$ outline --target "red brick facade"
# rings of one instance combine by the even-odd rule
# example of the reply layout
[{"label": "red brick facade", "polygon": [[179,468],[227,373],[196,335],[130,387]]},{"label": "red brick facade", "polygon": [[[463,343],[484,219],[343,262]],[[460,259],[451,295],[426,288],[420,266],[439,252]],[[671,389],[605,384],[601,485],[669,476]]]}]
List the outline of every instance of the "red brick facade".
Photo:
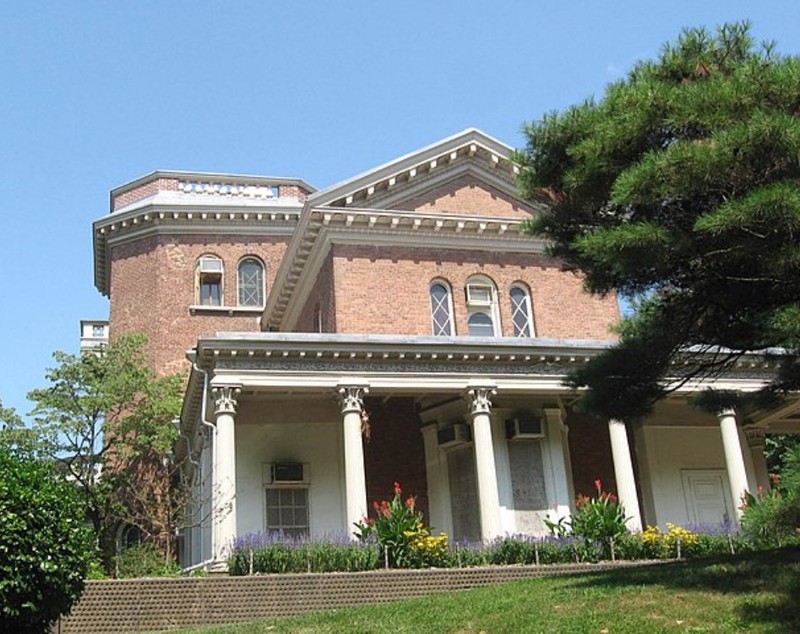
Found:
[{"label": "red brick facade", "polygon": [[462,176],[397,205],[397,209],[442,213],[453,213],[467,215],[492,216],[513,218],[522,220],[531,216],[533,209],[528,205],[481,182],[473,176]]},{"label": "red brick facade", "polygon": [[429,284],[436,279],[445,281],[452,290],[456,336],[468,333],[464,288],[468,279],[476,275],[486,276],[496,284],[503,336],[514,336],[509,295],[512,284],[523,283],[529,290],[532,298],[535,332],[537,337],[608,340],[615,338],[609,329],[619,318],[616,297],[596,298],[583,291],[581,279],[544,255],[357,245],[334,245],[331,256],[322,269],[297,326],[296,330],[310,330],[312,307],[322,306],[326,324],[335,323],[336,331],[344,333],[431,335]]},{"label": "red brick facade", "polygon": [[[156,368],[164,373],[188,371],[185,352],[195,346],[198,336],[221,331],[257,331],[260,309],[231,313],[225,309],[237,307],[237,265],[244,256],[255,256],[264,263],[267,292],[271,287],[286,248],[288,237],[211,235],[207,236],[168,236],[152,237],[112,248],[110,331],[112,338],[127,333],[143,333],[148,336],[150,353]],[[217,255],[224,263],[223,289],[224,297],[221,307],[190,309],[196,303],[196,270],[198,258],[207,254]]]},{"label": "red brick facade", "polygon": [[157,178],[127,190],[118,194],[113,197],[112,208],[113,212],[135,202],[153,195],[160,191],[178,191],[179,183],[178,179],[172,178]]}]

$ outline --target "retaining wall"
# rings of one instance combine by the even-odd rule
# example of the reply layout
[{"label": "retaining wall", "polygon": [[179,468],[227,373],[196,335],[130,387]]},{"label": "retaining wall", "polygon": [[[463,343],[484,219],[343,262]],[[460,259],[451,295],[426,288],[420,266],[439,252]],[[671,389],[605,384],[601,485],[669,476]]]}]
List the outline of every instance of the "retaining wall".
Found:
[{"label": "retaining wall", "polygon": [[170,578],[88,581],[84,594],[69,616],[61,620],[53,631],[58,634],[97,634],[164,630],[184,626],[231,623],[389,601],[466,589],[493,584],[547,576],[590,572],[643,564],[619,562],[601,564],[489,567],[457,569],[372,571],[357,573],[294,574],[229,577]]}]

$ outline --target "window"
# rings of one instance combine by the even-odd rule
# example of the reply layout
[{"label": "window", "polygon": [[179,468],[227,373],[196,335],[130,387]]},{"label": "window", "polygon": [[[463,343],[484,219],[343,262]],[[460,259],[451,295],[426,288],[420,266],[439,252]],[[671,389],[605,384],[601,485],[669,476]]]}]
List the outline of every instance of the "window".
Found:
[{"label": "window", "polygon": [[204,255],[198,260],[197,271],[198,296],[199,304],[205,306],[221,306],[223,295],[222,291],[223,269],[223,264],[221,259],[212,255]]},{"label": "window", "polygon": [[452,301],[449,287],[444,282],[436,281],[431,284],[430,289],[431,313],[433,334],[436,336],[449,336],[453,335],[452,307]]},{"label": "window", "polygon": [[500,331],[499,324],[499,316],[496,287],[489,278],[482,276],[474,276],[467,281],[465,290],[468,315],[468,332],[470,336],[489,337],[498,335]]},{"label": "window", "polygon": [[239,263],[237,275],[238,293],[238,304],[241,306],[248,306],[261,307],[264,303],[264,268],[262,263],[254,257],[247,257]]},{"label": "window", "polygon": [[516,283],[510,290],[510,296],[513,328],[515,337],[534,337],[534,332],[532,318],[531,301],[528,289]]},{"label": "window", "polygon": [[309,535],[308,488],[267,488],[266,493],[266,531],[282,531],[287,535],[296,537]]}]

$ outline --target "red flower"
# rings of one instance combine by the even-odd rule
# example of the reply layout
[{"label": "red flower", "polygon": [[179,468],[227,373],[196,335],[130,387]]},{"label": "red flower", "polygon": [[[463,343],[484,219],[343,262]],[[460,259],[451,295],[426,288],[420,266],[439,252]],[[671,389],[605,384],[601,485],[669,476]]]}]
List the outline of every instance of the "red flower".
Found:
[{"label": "red flower", "polygon": [[376,512],[380,510],[380,506],[378,502],[374,500],[373,504],[373,508]]},{"label": "red flower", "polygon": [[397,497],[398,496],[402,494],[402,490],[400,485],[399,482],[395,481],[394,484],[394,493]]},{"label": "red flower", "polygon": [[408,497],[405,503],[407,507],[412,508],[415,506],[415,500],[413,496],[409,496],[411,497]]},{"label": "red flower", "polygon": [[598,491],[599,493],[602,489],[602,484],[600,479],[596,479],[594,482],[594,484],[596,488]]},{"label": "red flower", "polygon": [[771,482],[775,485],[779,484],[781,480],[781,476],[778,474],[771,474],[770,477]]}]

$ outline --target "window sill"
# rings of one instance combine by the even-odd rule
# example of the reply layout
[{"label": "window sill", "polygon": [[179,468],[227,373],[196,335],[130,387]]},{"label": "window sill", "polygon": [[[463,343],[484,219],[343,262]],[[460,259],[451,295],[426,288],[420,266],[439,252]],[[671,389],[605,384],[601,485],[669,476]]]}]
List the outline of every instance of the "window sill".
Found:
[{"label": "window sill", "polygon": [[230,316],[239,315],[260,315],[264,310],[262,306],[249,306],[245,307],[241,306],[219,306],[197,305],[189,305],[189,311],[191,315],[218,314],[226,314]]}]

